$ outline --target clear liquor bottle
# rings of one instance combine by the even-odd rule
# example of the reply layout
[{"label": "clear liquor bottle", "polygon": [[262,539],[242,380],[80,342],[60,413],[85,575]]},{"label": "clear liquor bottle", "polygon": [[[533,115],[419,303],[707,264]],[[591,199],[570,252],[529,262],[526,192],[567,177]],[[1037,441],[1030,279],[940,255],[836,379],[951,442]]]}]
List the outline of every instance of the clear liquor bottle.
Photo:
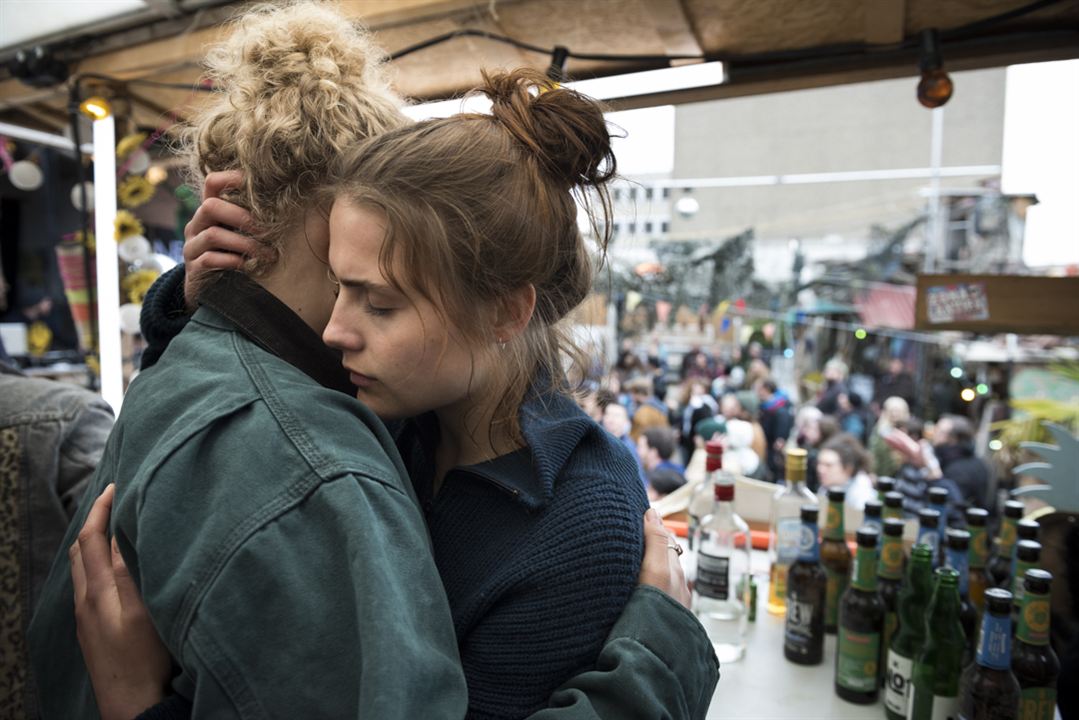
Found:
[{"label": "clear liquor bottle", "polygon": [[817,498],[805,485],[807,454],[804,449],[792,448],[786,451],[785,485],[773,495],[770,512],[769,559],[770,575],[767,609],[770,613],[785,615],[787,578],[791,565],[798,559],[801,528],[801,507],[807,504],[817,505]]},{"label": "clear liquor bottle", "polygon": [[[708,455],[709,480],[714,484],[714,511],[700,522],[695,542],[697,549],[697,567],[693,601],[694,610],[712,641],[717,657],[721,663],[735,662],[743,657],[746,649],[747,603],[744,594],[749,588],[747,577],[750,571],[751,538],[748,524],[734,512],[735,477],[721,468],[721,455]],[[744,588],[741,595],[737,588]]]}]

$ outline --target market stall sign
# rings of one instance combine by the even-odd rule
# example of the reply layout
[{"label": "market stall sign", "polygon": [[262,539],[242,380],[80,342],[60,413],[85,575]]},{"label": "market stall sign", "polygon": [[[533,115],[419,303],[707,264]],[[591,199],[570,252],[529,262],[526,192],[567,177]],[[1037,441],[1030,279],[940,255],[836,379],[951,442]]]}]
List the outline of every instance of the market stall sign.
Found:
[{"label": "market stall sign", "polygon": [[987,333],[1007,332],[1023,334],[1079,335],[1079,277],[1047,277],[991,275],[922,275],[917,278],[916,328],[924,330],[958,330]]}]

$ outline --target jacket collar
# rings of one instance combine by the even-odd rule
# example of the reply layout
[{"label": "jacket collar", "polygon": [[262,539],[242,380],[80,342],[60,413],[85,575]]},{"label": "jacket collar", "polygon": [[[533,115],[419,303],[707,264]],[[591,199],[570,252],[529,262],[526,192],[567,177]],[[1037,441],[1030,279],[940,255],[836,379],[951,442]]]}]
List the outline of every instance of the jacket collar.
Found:
[{"label": "jacket collar", "polygon": [[356,389],[350,382],[339,353],[324,344],[318,334],[297,315],[276,297],[241,272],[223,271],[209,279],[200,291],[199,300],[202,305],[222,316],[236,326],[243,335],[261,347],[297,368],[323,386],[355,397]]}]

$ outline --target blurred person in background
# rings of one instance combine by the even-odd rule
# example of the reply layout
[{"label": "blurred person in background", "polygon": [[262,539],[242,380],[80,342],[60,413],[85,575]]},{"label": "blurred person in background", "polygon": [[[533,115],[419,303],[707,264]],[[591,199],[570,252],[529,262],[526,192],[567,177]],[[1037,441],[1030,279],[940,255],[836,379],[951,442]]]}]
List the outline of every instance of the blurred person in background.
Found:
[{"label": "blurred person in background", "polygon": [[902,461],[900,456],[896,454],[895,449],[886,442],[886,438],[895,430],[898,424],[908,422],[911,416],[908,404],[904,399],[897,397],[889,397],[884,401],[881,414],[869,438],[868,448],[872,456],[874,472],[879,476],[894,477]]},{"label": "blurred person in background", "polygon": [[654,395],[652,380],[646,376],[641,376],[628,381],[624,386],[630,398],[630,406],[631,428],[629,434],[635,441],[639,439],[645,429],[655,427],[670,427],[668,408]]},{"label": "blurred person in background", "polygon": [[854,509],[863,510],[867,500],[877,498],[877,493],[868,474],[869,456],[865,449],[857,439],[847,434],[839,433],[822,445],[817,455],[817,474],[820,482],[819,493],[824,503],[828,489],[839,488],[846,490],[846,505]]},{"label": "blurred person in background", "polygon": [[913,376],[906,369],[903,360],[897,357],[892,357],[888,362],[885,372],[878,378],[874,390],[873,401],[874,411],[879,412],[888,397],[900,397],[906,401],[912,411],[915,407],[916,394]]},{"label": "blurred person in background", "polygon": [[816,492],[820,484],[816,467],[816,460],[820,447],[832,437],[840,432],[840,428],[834,417],[821,413],[820,409],[810,405],[806,405],[799,410],[795,417],[793,434],[798,447],[807,450],[806,485],[811,492]]},{"label": "blurred person in background", "polygon": [[767,442],[766,464],[770,472],[770,478],[776,482],[782,481],[785,463],[784,454],[785,445],[793,427],[793,416],[791,399],[769,378],[760,382],[757,387],[758,396],[760,401],[759,419]]},{"label": "blurred person in background", "polygon": [[845,363],[837,358],[832,358],[826,362],[823,371],[824,385],[816,405],[824,414],[836,416],[839,412],[839,395],[849,395],[850,391],[847,381],[848,367]]},{"label": "blurred person in background", "polygon": [[710,394],[710,382],[702,378],[690,378],[683,383],[683,393],[679,412],[681,437],[680,444],[683,460],[687,465],[694,451],[693,431],[696,423],[702,420],[713,417],[719,412],[719,405]]},{"label": "blurred person in background", "polygon": [[984,461],[976,456],[975,451],[973,427],[969,420],[961,416],[945,415],[938,420],[933,432],[934,451],[939,465],[941,475],[955,483],[966,506],[989,507],[993,504],[988,496],[990,477],[990,468]]}]

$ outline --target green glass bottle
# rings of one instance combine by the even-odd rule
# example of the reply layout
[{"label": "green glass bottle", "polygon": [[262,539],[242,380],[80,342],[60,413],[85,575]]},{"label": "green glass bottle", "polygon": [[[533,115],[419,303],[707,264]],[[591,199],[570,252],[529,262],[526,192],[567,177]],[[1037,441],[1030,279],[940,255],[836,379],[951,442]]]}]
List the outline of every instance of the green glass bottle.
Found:
[{"label": "green glass bottle", "polygon": [[1011,645],[1010,616],[1012,597],[1011,592],[994,587],[985,592],[986,609],[981,623],[976,661],[963,672],[960,684],[959,720],[1015,720],[1018,716],[1021,691],[1018,681],[1011,669]]},{"label": "green glass bottle", "polygon": [[976,611],[980,616],[984,607],[984,593],[990,583],[986,568],[989,558],[989,549],[987,529],[988,513],[984,508],[971,508],[966,511],[968,530],[971,536],[968,548],[969,598]]},{"label": "green glass bottle", "polygon": [[792,564],[788,572],[786,614],[784,633],[784,654],[787,659],[798,664],[811,665],[821,664],[823,653],[827,576],[819,561],[818,520],[819,508],[815,505],[804,505],[801,510],[801,528],[798,559]]},{"label": "green glass bottle", "polygon": [[896,491],[889,491],[883,497],[882,519],[894,518],[904,520],[903,499],[903,495]]},{"label": "green glass bottle", "polygon": [[845,490],[841,488],[830,488],[827,493],[828,502],[825,526],[820,547],[821,563],[827,574],[827,589],[825,619],[825,632],[831,634],[837,633],[839,602],[849,582],[852,560],[851,552],[845,541],[844,516]]},{"label": "green glass bottle", "polygon": [[879,660],[885,610],[884,604],[877,590],[877,551],[879,532],[871,526],[862,526],[856,533],[857,551],[850,585],[842,595],[839,611],[839,627],[836,660],[835,691],[840,697],[847,701],[862,704],[875,703],[879,695],[880,679]]},{"label": "green glass bottle", "polygon": [[1038,569],[1026,570],[1024,581],[1024,593],[1011,660],[1011,666],[1021,688],[1020,710],[1019,715],[1020,720],[1051,720],[1055,717],[1057,683],[1061,665],[1049,642],[1051,573]]},{"label": "green glass bottle", "polygon": [[925,615],[932,591],[932,548],[927,545],[916,545],[912,551],[905,582],[901,590],[898,601],[899,628],[892,640],[887,656],[887,665],[885,671],[885,714],[889,720],[906,720],[910,682],[915,658],[920,651],[925,637]]},{"label": "green glass bottle", "polygon": [[963,657],[966,649],[966,638],[960,619],[959,571],[945,567],[935,571],[934,591],[928,607],[926,641],[914,664],[907,720],[933,720],[956,716]]},{"label": "green glass bottle", "polygon": [[898,627],[898,599],[902,584],[904,562],[903,533],[905,524],[901,519],[889,518],[884,521],[882,542],[878,567],[878,590],[885,605],[885,617],[882,638],[881,667],[887,667],[887,654],[893,637]]},{"label": "green glass bottle", "polygon": [[1013,596],[1013,631],[1016,630],[1020,607],[1023,598],[1025,575],[1027,571],[1038,566],[1040,560],[1041,544],[1033,540],[1022,539],[1017,542],[1015,550],[1015,564],[1013,572],[1013,584],[1011,588]]},{"label": "green glass bottle", "polygon": [[1010,589],[1013,549],[1017,540],[1017,525],[1024,512],[1024,506],[1021,501],[1010,500],[1005,503],[1003,515],[997,537],[993,543],[993,552],[987,567],[991,586]]},{"label": "green glass bottle", "polygon": [[974,645],[976,634],[978,617],[977,612],[969,599],[969,549],[970,533],[964,530],[949,528],[946,533],[946,546],[945,557],[947,566],[956,570],[959,574],[958,589],[960,600],[960,619],[966,639],[965,651],[962,664],[964,668],[974,659]]}]

